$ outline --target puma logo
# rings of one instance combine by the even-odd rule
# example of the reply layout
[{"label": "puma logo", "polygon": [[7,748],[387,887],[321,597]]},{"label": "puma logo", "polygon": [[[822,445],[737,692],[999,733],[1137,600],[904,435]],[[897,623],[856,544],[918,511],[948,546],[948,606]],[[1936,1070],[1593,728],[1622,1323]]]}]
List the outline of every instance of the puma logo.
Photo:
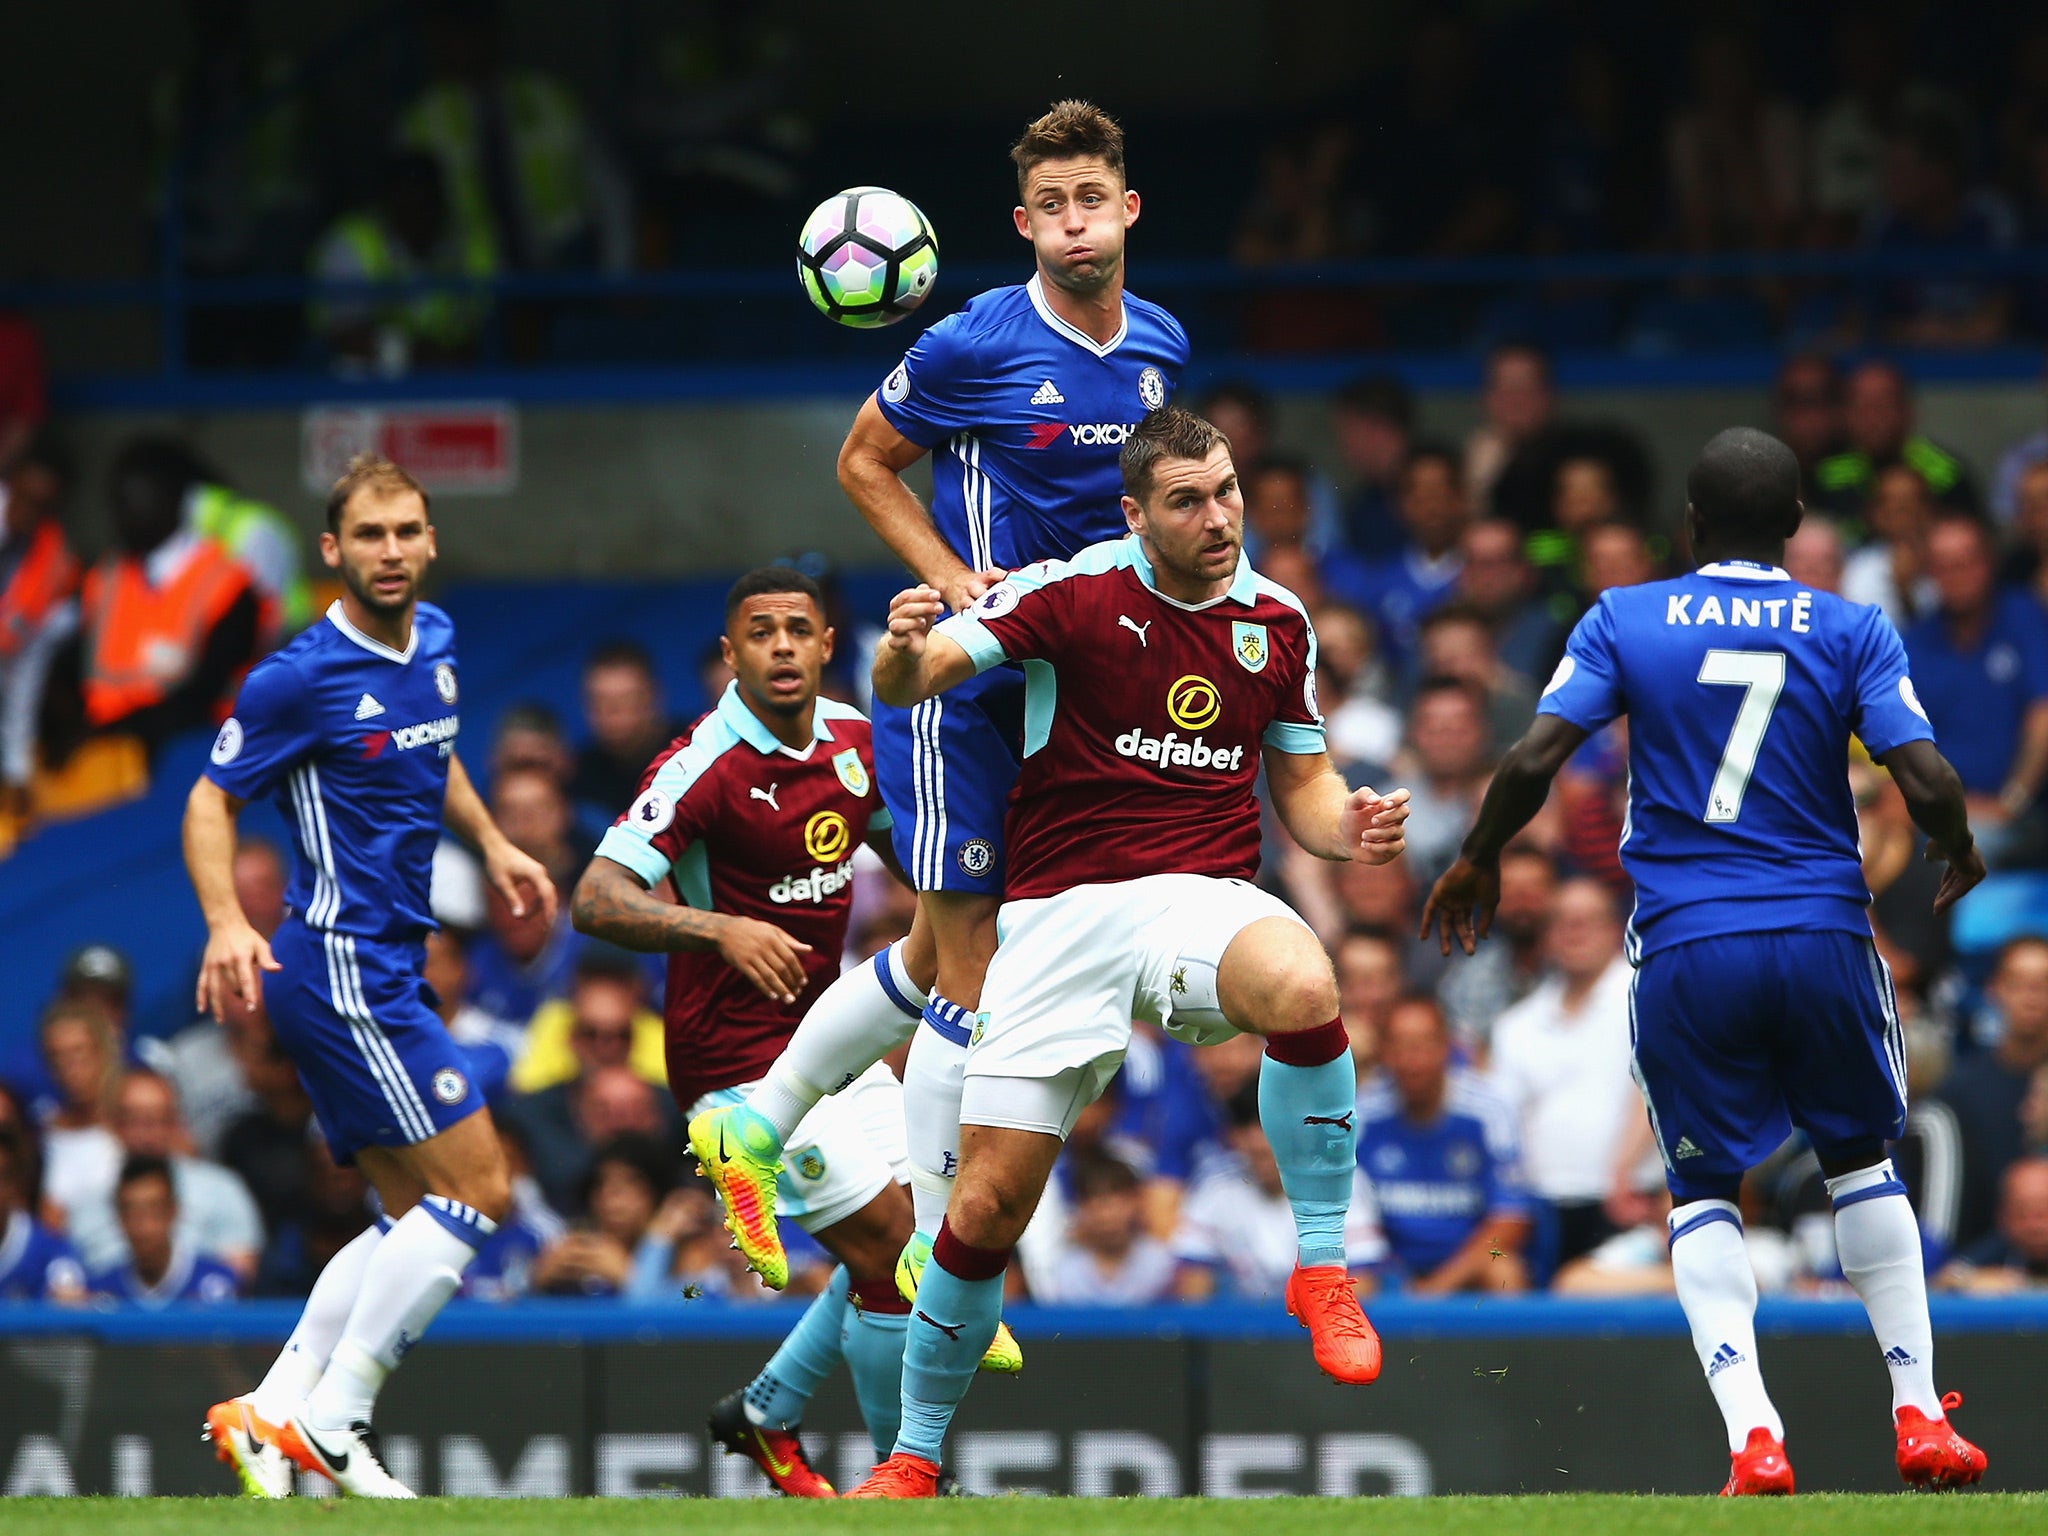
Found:
[{"label": "puma logo", "polygon": [[780,783],[772,783],[765,791],[758,787],[750,787],[750,798],[766,802],[774,809],[779,812],[779,805],[775,799]]},{"label": "puma logo", "polygon": [[1119,615],[1120,626],[1128,629],[1139,637],[1141,648],[1149,648],[1147,632],[1154,621],[1148,621],[1142,626],[1136,623],[1128,615]]},{"label": "puma logo", "polygon": [[1353,1112],[1348,1112],[1338,1117],[1314,1116],[1304,1116],[1302,1122],[1304,1126],[1330,1126],[1348,1133],[1353,1129]]},{"label": "puma logo", "polygon": [[920,1309],[915,1313],[918,1318],[936,1328],[947,1336],[949,1340],[958,1341],[965,1324],[949,1325],[938,1322]]}]

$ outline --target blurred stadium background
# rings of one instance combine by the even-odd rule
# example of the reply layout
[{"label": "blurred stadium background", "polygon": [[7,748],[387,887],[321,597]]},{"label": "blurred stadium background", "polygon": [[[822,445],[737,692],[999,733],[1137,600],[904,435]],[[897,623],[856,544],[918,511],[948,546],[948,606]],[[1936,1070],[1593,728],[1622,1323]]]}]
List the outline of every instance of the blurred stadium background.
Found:
[{"label": "blurred stadium background", "polygon": [[[1272,846],[1267,873],[1331,945],[1357,1054],[1379,1228],[1356,1235],[1393,1366],[1369,1398],[1325,1395],[1278,1307],[1254,1231],[1275,1200],[1242,1099],[1258,1058],[1140,1038],[1118,1091],[1081,1133],[1026,1259],[1028,1375],[969,1401],[960,1451],[970,1487],[1195,1493],[1712,1486],[1720,1457],[1662,1259],[1658,1175],[1627,1084],[1618,740],[1589,743],[1518,859],[1488,958],[1449,966],[1412,940],[1417,907],[1589,599],[1678,566],[1684,465],[1710,433],[1737,420],[1774,428],[1801,454],[1814,515],[1794,550],[1800,579],[1882,605],[1903,631],[1943,745],[1964,769],[1994,877],[1940,925],[1897,792],[1854,763],[1877,924],[1906,1015],[1916,1107],[1901,1149],[1942,1290],[1943,1376],[1970,1393],[1997,1478],[2048,1486],[2038,1360],[2048,1296],[2048,25],[2022,8],[1969,4],[1289,3],[961,11],[922,21],[813,3],[108,3],[11,15],[0,288],[0,1204],[0,1490],[30,1492],[224,1489],[187,1432],[215,1379],[233,1389],[326,1256],[368,1220],[361,1180],[327,1161],[261,1017],[195,1024],[189,1000],[203,932],[178,857],[177,814],[249,638],[211,610],[183,670],[139,696],[114,686],[71,597],[84,572],[119,586],[118,520],[169,497],[246,571],[262,647],[325,606],[313,544],[324,487],[355,447],[382,446],[430,484],[442,553],[434,589],[462,636],[464,751],[509,831],[570,883],[651,753],[714,693],[721,591],[746,566],[785,557],[831,580],[848,698],[897,573],[832,478],[845,425],[917,330],[980,289],[1026,276],[1006,145],[1053,98],[1084,94],[1124,120],[1142,212],[1129,284],[1182,317],[1195,350],[1180,398],[1205,404],[1237,445],[1260,564],[1312,601],[1336,749],[1357,780],[1415,788],[1409,867],[1335,877]],[[441,1491],[749,1490],[696,1436],[702,1411],[787,1323],[730,1264],[706,1201],[682,1177],[644,966],[489,914],[461,850],[448,849],[435,965],[453,1028],[510,1066],[500,1113],[526,1167],[520,1221],[393,1393],[390,1427]],[[1815,1163],[1792,1145],[1751,1183],[1751,1239],[1804,1480],[1886,1487],[1879,1366],[1840,1280]],[[938,230],[941,280],[917,318],[880,334],[827,325],[793,281],[794,232],[821,196],[863,182],[901,190]],[[181,1202],[175,1252],[226,1261],[240,1304],[38,1303],[19,1261],[32,1216],[108,1276],[136,1262],[108,1192],[121,1159],[170,1155]],[[279,819],[252,807],[243,900],[276,913]],[[908,909],[875,869],[863,872],[855,952],[888,943]],[[1403,1167],[1411,1124],[1428,1122],[1464,1149],[1426,1179]],[[1445,1256],[1483,1229],[1502,1259],[1448,1297]],[[832,1398],[813,1428],[848,1435],[851,1401]],[[1835,1411],[1836,1388],[1873,1399],[1867,1426]]]}]

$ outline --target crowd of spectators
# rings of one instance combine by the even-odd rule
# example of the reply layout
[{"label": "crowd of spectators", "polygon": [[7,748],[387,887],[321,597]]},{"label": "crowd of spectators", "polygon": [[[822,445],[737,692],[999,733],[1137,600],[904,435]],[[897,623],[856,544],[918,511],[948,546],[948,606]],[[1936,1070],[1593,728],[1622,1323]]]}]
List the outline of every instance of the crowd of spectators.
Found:
[{"label": "crowd of spectators", "polygon": [[[1552,341],[1664,351],[1778,335],[1850,337],[1905,346],[1975,346],[2048,328],[2048,282],[2035,272],[1971,270],[1970,258],[2007,254],[2048,231],[2048,28],[2023,8],[1837,3],[1702,11],[1554,0],[1505,8],[1434,6],[1379,17],[1369,53],[1324,64],[1326,107],[1283,88],[1281,103],[1229,121],[1232,150],[1194,171],[1174,163],[1175,118],[1134,122],[1134,173],[1149,199],[1223,208],[1220,217],[1175,211],[1176,252],[1283,269],[1377,256],[1864,251],[1909,264],[1838,282],[1788,277],[1664,286],[1643,295],[1609,288],[1413,290],[1261,287],[1241,309],[1221,308],[1252,350],[1354,350],[1372,345],[1441,346],[1541,323]],[[499,305],[478,285],[502,276],[625,272],[687,263],[766,266],[817,197],[859,170],[839,154],[824,114],[844,110],[836,57],[778,7],[611,7],[609,62],[575,79],[518,32],[497,0],[419,0],[287,56],[248,0],[189,0],[183,37],[150,94],[155,229],[197,278],[310,276],[357,288],[304,305],[203,304],[192,313],[188,360],[202,367],[311,363],[380,374],[508,357],[574,359],[700,345],[717,316],[696,305],[687,324],[608,321],[604,305],[522,299]],[[922,132],[924,175],[906,188],[975,256],[995,253],[985,198],[955,162],[950,122]],[[456,284],[379,295],[361,284]]]},{"label": "crowd of spectators", "polygon": [[[1332,472],[1279,449],[1267,400],[1248,385],[1220,385],[1203,406],[1227,425],[1244,465],[1249,537],[1261,568],[1303,595],[1321,639],[1318,685],[1335,758],[1354,783],[1405,784],[1414,796],[1407,858],[1382,869],[1320,863],[1271,833],[1265,872],[1329,946],[1359,1079],[1359,1170],[1349,1251],[1361,1284],[1422,1294],[1550,1288],[1567,1295],[1665,1290],[1662,1176],[1628,1069],[1627,877],[1617,857],[1627,793],[1623,725],[1587,742],[1541,815],[1504,855],[1499,920],[1477,958],[1446,958],[1414,937],[1422,895],[1454,856],[1500,753],[1527,725],[1572,623],[1602,591],[1683,566],[1683,552],[1652,531],[1643,450],[1625,430],[1561,413],[1542,352],[1518,343],[1489,357],[1481,423],[1461,445],[1425,440],[1401,385],[1373,378],[1339,393]],[[139,1302],[297,1294],[373,1214],[361,1176],[333,1163],[260,1005],[152,1038],[128,1017],[132,979],[118,949],[95,943],[68,959],[42,1021],[42,1076],[0,1092],[0,1295]],[[471,1053],[517,1176],[514,1209],[465,1282],[478,1299],[534,1294],[758,1301],[688,1163],[664,1069],[660,962],[582,939],[562,917],[514,916],[452,842],[438,856],[426,973],[449,1029]],[[1908,381],[1893,365],[1801,355],[1784,363],[1773,408],[1806,469],[1810,512],[1786,559],[1807,584],[1878,603],[1900,628],[1938,738],[1963,777],[1980,843],[2002,876],[2029,879],[2048,862],[2048,433],[2025,439],[1988,475],[1918,430]],[[2048,933],[2019,931],[1973,967],[1930,911],[1931,884],[1900,797],[1875,765],[1851,762],[1878,942],[1895,974],[1913,1110],[1898,1151],[1942,1285],[1985,1293],[2048,1280]],[[1113,1090],[1083,1116],[1022,1252],[1018,1284],[1038,1299],[1115,1305],[1274,1294],[1288,1272],[1289,1217],[1256,1115],[1257,1042],[1193,1051],[1141,1025]],[[499,825],[567,888],[679,720],[669,701],[725,686],[717,665],[671,690],[643,647],[616,640],[587,655],[576,728],[536,702],[505,708],[477,771]],[[265,558],[274,529],[247,503],[240,534],[200,535],[183,523],[215,482],[171,444],[142,442],[120,457],[110,508],[116,528],[201,546],[234,563],[248,650],[285,629],[297,572]],[[1765,1288],[1825,1290],[1839,1282],[1812,1155],[1793,1144],[1749,1181],[1750,1243]],[[848,958],[865,957],[907,929],[909,900],[875,863],[861,865]],[[284,855],[252,838],[233,865],[241,905],[266,933],[284,918]],[[29,440],[4,483],[33,507],[54,463]],[[795,1289],[823,1284],[825,1257],[798,1239]],[[148,561],[124,530],[109,561]]]}]

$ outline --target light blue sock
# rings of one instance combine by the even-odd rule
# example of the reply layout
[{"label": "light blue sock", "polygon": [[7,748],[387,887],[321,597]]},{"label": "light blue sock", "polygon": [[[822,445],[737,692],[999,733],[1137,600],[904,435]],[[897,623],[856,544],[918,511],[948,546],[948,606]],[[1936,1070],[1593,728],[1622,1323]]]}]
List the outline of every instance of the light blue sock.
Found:
[{"label": "light blue sock", "polygon": [[835,1268],[827,1288],[814,1300],[754,1381],[745,1389],[744,1406],[748,1419],[759,1427],[787,1430],[798,1425],[813,1393],[842,1360],[842,1337],[848,1305],[848,1271],[842,1266]]},{"label": "light blue sock", "polygon": [[1267,1056],[1262,1062],[1259,1084],[1259,1117],[1273,1151],[1296,1224],[1301,1265],[1346,1265],[1345,1229],[1356,1166],[1356,1077],[1349,1053],[1317,1066],[1294,1066]]},{"label": "light blue sock", "polygon": [[783,1143],[779,1130],[770,1119],[743,1103],[731,1106],[731,1114],[725,1123],[754,1155],[771,1161],[780,1157]]},{"label": "light blue sock", "polygon": [[902,1365],[910,1319],[908,1312],[878,1313],[850,1304],[846,1310],[842,1349],[860,1410],[871,1438],[877,1463],[886,1458],[897,1440],[901,1419]]},{"label": "light blue sock", "polygon": [[954,1275],[935,1259],[926,1265],[908,1332],[902,1364],[901,1424],[894,1451],[912,1454],[940,1463],[945,1435],[957,1405],[963,1399],[1001,1319],[1003,1275],[970,1281]]}]

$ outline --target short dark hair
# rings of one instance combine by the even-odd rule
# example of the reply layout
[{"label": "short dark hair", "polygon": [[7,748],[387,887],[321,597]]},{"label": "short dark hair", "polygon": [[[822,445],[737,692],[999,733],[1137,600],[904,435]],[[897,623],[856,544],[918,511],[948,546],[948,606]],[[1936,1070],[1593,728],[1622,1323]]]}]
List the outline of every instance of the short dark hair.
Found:
[{"label": "short dark hair", "polygon": [[1225,379],[1209,386],[1199,398],[1198,412],[1206,415],[1222,404],[1234,404],[1262,422],[1270,420],[1272,409],[1270,396],[1255,383],[1245,379]]},{"label": "short dark hair", "polygon": [[1790,537],[1799,524],[1801,477],[1797,458],[1784,442],[1758,429],[1738,426],[1725,429],[1708,441],[1687,475],[1687,497],[1704,529],[1721,541],[1745,538],[1780,540]]},{"label": "short dark hair", "polygon": [[1076,1201],[1086,1200],[1095,1196],[1132,1193],[1140,1188],[1141,1182],[1136,1172],[1127,1162],[1105,1153],[1092,1153],[1078,1159],[1073,1174]]},{"label": "short dark hair", "polygon": [[652,1191],[657,1206],[676,1186],[678,1181],[677,1157],[671,1147],[662,1139],[641,1133],[627,1132],[615,1137],[595,1149],[583,1187],[584,1203],[587,1207],[603,1166],[608,1163],[621,1163],[643,1180]]},{"label": "short dark hair", "polygon": [[595,941],[585,944],[578,954],[572,970],[572,982],[591,980],[613,981],[638,988],[643,985],[644,977],[638,960],[631,952],[610,943]]},{"label": "short dark hair", "polygon": [[752,597],[769,594],[792,593],[808,596],[823,615],[825,607],[824,595],[816,580],[792,567],[781,565],[772,565],[754,569],[741,576],[730,589],[725,600],[724,621],[728,630],[732,627],[744,603]]},{"label": "short dark hair", "polygon": [[77,475],[77,457],[69,443],[46,428],[36,431],[15,461],[15,468],[35,465],[47,470],[68,486],[75,482]]},{"label": "short dark hair", "polygon": [[1277,473],[1292,478],[1306,491],[1311,484],[1313,472],[1307,460],[1299,456],[1282,452],[1268,454],[1244,472],[1244,478],[1250,480],[1264,475]]},{"label": "short dark hair", "polygon": [[552,707],[542,702],[529,700],[509,705],[500,715],[495,728],[494,739],[516,730],[531,732],[566,741],[566,734],[559,715]]},{"label": "short dark hair", "polygon": [[132,478],[145,479],[165,494],[181,494],[190,484],[217,478],[191,448],[181,442],[165,437],[143,436],[128,441],[118,453],[112,468],[112,477],[117,483]]},{"label": "short dark hair", "polygon": [[1262,1125],[1258,1097],[1258,1084],[1256,1078],[1240,1087],[1225,1100],[1223,1106],[1226,1123],[1230,1129],[1242,1129],[1255,1125]]},{"label": "short dark hair", "polygon": [[1450,694],[1459,696],[1469,704],[1483,721],[1489,712],[1485,697],[1477,687],[1461,678],[1442,675],[1434,675],[1421,680],[1415,688],[1410,703],[1411,717],[1426,699],[1435,695]]},{"label": "short dark hair", "polygon": [[1479,627],[1491,635],[1491,623],[1480,609],[1468,603],[1454,601],[1440,605],[1426,614],[1418,625],[1417,633],[1421,634],[1452,625],[1469,625]]},{"label": "short dark hair", "polygon": [[1387,1010],[1390,1021],[1394,1012],[1401,1009],[1420,1008],[1428,1010],[1440,1034],[1448,1034],[1448,1021],[1441,1003],[1432,993],[1412,990],[1401,993]]},{"label": "short dark hair", "polygon": [[1440,462],[1455,485],[1463,486],[1463,461],[1457,450],[1440,441],[1425,441],[1413,444],[1402,462],[1401,472],[1404,476],[1420,464],[1427,462]]},{"label": "short dark hair", "polygon": [[363,452],[354,456],[330,489],[325,508],[326,527],[330,533],[339,534],[342,515],[348,503],[358,490],[368,489],[378,498],[388,498],[408,492],[419,495],[423,510],[430,510],[430,495],[417,479],[400,465],[374,452]]},{"label": "short dark hair", "polygon": [[651,682],[656,679],[657,669],[650,649],[637,640],[625,637],[616,637],[599,643],[586,656],[583,669],[585,674],[601,669],[629,667],[638,671]]},{"label": "short dark hair", "polygon": [[1101,158],[1120,181],[1127,181],[1123,130],[1113,117],[1099,107],[1077,98],[1058,101],[1026,128],[1009,152],[1016,169],[1020,196],[1024,190],[1031,170],[1044,161],[1093,157]]},{"label": "short dark hair", "polygon": [[117,1194],[134,1184],[152,1178],[161,1178],[170,1189],[174,1202],[176,1197],[175,1184],[171,1164],[167,1158],[151,1154],[131,1154],[124,1161],[119,1172],[116,1185]]},{"label": "short dark hair", "polygon": [[1183,408],[1169,405],[1151,411],[1127,437],[1120,454],[1120,468],[1125,492],[1142,504],[1151,491],[1156,465],[1163,459],[1205,460],[1218,446],[1228,447],[1228,440],[1209,420]]},{"label": "short dark hair", "polygon": [[1412,430],[1416,408],[1412,393],[1403,381],[1391,375],[1374,375],[1356,379],[1345,385],[1334,398],[1337,411],[1356,415],[1381,417],[1404,430]]}]

